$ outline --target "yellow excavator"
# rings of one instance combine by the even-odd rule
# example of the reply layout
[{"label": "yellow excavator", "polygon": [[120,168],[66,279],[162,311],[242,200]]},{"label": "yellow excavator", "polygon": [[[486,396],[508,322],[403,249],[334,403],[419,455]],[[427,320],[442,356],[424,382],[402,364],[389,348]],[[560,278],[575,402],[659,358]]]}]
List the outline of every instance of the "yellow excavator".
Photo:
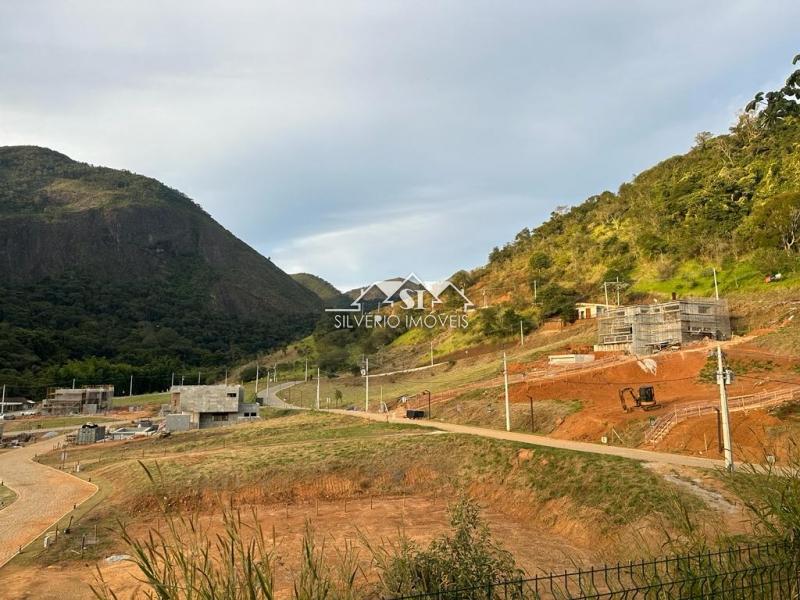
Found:
[{"label": "yellow excavator", "polygon": [[[636,408],[640,408],[646,411],[654,410],[661,407],[656,400],[653,386],[640,386],[638,392],[638,396],[634,389],[630,387],[620,389],[619,396],[623,411],[627,413]],[[626,402],[626,395],[632,400],[633,406],[628,406]]]}]

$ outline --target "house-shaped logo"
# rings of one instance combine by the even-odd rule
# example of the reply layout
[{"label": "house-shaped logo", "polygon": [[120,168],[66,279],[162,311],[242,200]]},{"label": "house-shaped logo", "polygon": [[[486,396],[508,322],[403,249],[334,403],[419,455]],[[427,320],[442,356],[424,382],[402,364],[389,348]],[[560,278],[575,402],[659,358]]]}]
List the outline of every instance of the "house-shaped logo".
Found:
[{"label": "house-shaped logo", "polygon": [[465,293],[463,289],[459,288],[449,280],[426,282],[417,277],[413,272],[406,277],[389,279],[376,282],[361,290],[360,294],[346,308],[327,308],[326,312],[364,312],[367,305],[382,306],[398,306],[406,310],[434,310],[444,303],[444,296],[452,295],[463,308],[465,312],[474,306]]}]

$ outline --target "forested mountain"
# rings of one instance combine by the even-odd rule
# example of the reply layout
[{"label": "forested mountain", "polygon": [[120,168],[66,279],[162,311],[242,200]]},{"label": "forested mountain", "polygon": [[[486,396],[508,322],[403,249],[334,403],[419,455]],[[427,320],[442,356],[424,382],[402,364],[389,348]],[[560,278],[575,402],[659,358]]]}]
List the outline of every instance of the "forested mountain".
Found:
[{"label": "forested mountain", "polygon": [[712,267],[718,268],[724,289],[759,287],[766,275],[782,273],[784,285],[793,284],[800,262],[800,69],[791,74],[782,90],[757,95],[728,134],[716,136],[702,131],[688,153],[667,159],[625,183],[615,192],[605,191],[576,206],[555,211],[549,220],[534,229],[523,228],[512,242],[491,251],[487,265],[471,272],[461,271],[454,277],[469,285],[477,298],[485,289],[491,299],[530,305],[534,287],[546,313],[568,312],[570,303],[579,298],[603,300],[602,282],[620,280],[629,298],[670,293],[708,293]]},{"label": "forested mountain", "polygon": [[52,150],[35,147],[1,147],[0,152],[0,274],[4,288],[0,300],[0,378],[6,383],[19,385],[19,392],[77,378],[80,383],[123,381],[133,372],[142,392],[168,385],[171,371],[202,368],[209,379],[227,363],[286,342],[311,330],[322,306],[319,298],[225,229],[187,197],[153,179],[128,172],[82,164]]}]

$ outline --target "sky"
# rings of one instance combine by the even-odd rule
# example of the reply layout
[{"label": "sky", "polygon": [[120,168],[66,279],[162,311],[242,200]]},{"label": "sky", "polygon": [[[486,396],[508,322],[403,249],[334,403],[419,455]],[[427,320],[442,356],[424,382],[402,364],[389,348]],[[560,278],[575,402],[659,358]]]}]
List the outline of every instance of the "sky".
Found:
[{"label": "sky", "polygon": [[795,0],[730,0],[649,2],[573,1],[366,0],[362,2],[186,1],[30,0],[0,3],[0,145],[33,144],[55,149],[77,160],[148,174],[189,195],[219,222],[287,272],[310,271],[344,289],[411,272],[426,280],[444,279],[457,270],[484,265],[491,247],[510,241],[519,230],[542,223],[557,206],[575,204],[606,189],[612,190],[652,164],[688,149],[699,131],[725,132],[754,92],[778,87],[791,70],[791,58],[800,51],[800,4]]}]

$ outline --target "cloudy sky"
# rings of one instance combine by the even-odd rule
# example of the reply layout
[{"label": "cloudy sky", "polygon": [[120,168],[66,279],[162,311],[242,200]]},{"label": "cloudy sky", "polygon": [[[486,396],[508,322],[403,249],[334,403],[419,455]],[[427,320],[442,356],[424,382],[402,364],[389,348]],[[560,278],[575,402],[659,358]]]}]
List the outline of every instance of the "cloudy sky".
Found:
[{"label": "cloudy sky", "polygon": [[698,130],[725,131],[754,92],[781,84],[799,47],[800,4],[795,0],[757,1],[495,1],[336,0],[332,2],[30,0],[0,3],[0,144],[33,144],[51,147],[79,160],[145,173],[187,193],[226,227],[289,272],[311,271],[344,288],[411,271],[431,280],[484,263],[491,247],[509,241],[522,227],[538,225],[558,205],[571,204],[621,183],[656,161],[687,149]]}]

